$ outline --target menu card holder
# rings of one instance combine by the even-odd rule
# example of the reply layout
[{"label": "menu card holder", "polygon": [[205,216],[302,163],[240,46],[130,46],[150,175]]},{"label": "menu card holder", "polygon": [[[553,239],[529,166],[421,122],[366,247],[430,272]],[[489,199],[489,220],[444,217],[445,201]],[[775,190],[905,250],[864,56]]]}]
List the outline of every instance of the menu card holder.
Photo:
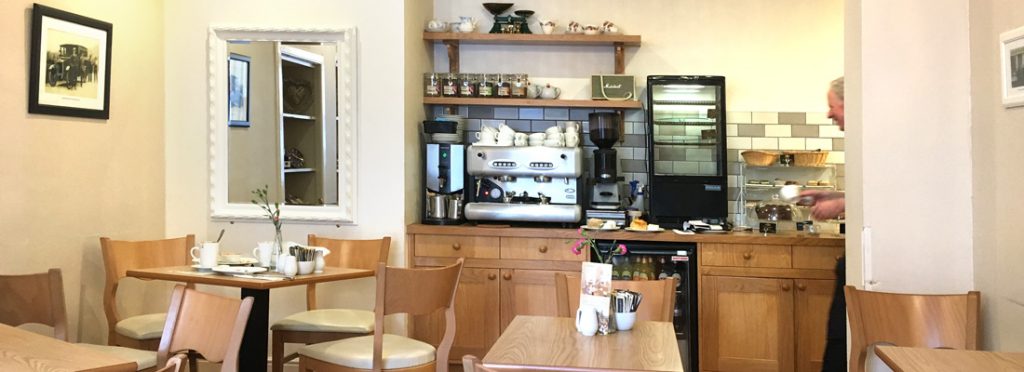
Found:
[{"label": "menu card holder", "polygon": [[582,262],[580,308],[586,307],[597,309],[598,327],[598,333],[606,335],[616,332],[616,326],[614,314],[613,303],[611,300],[612,286],[611,274],[612,270],[612,265],[599,263],[587,262]]}]

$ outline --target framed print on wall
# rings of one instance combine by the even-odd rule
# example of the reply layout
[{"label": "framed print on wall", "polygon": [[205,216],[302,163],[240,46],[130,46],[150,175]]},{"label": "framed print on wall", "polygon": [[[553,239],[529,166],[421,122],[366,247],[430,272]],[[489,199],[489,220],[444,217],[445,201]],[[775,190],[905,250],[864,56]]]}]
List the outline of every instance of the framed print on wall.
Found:
[{"label": "framed print on wall", "polygon": [[1002,80],[1002,100],[1004,107],[1024,106],[1024,26],[1013,30],[1005,32],[1000,35],[1001,64]]},{"label": "framed print on wall", "polygon": [[228,112],[229,126],[236,127],[250,127],[249,97],[250,71],[250,58],[239,54],[231,53],[229,57],[228,70]]},{"label": "framed print on wall", "polygon": [[29,87],[29,113],[108,119],[109,110],[112,28],[109,23],[37,4],[33,5]]}]

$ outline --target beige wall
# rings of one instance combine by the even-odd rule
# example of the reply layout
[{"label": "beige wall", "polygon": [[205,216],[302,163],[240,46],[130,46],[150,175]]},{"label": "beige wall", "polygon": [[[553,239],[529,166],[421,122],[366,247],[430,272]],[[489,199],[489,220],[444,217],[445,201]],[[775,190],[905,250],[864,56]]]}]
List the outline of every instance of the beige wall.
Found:
[{"label": "beige wall", "polygon": [[272,200],[283,200],[280,195],[281,179],[280,165],[282,156],[279,139],[281,120],[278,115],[277,102],[279,96],[277,92],[276,48],[274,42],[228,43],[228,52],[250,57],[250,81],[249,85],[250,127],[229,127],[228,132],[229,169],[228,176],[228,201],[236,203],[249,203],[252,198],[251,190],[268,185]]},{"label": "beige wall", "polygon": [[[534,32],[540,32],[537,20],[556,19],[561,27],[571,20],[599,25],[606,20],[614,22],[624,33],[642,35],[642,46],[626,48],[626,73],[637,77],[638,93],[646,84],[646,76],[652,74],[705,74],[726,76],[728,111],[821,112],[825,110],[825,92],[828,81],[843,73],[843,0],[756,0],[734,1],[668,0],[624,1],[620,0],[567,0],[559,1],[526,0],[516,1],[513,10],[528,9],[536,11],[530,26]],[[533,82],[550,83],[563,88],[562,98],[589,98],[590,73],[614,73],[611,47],[518,46],[462,45],[461,50],[461,72],[527,72]],[[475,0],[434,0],[436,17],[446,21],[457,21],[461,15],[478,18],[482,32],[487,32],[493,24],[492,16]],[[447,71],[447,55],[443,46],[439,43],[435,50],[435,71]]]},{"label": "beige wall", "polygon": [[[163,135],[164,63],[162,46],[163,26],[160,1],[54,1],[44,1],[46,5],[113,24],[110,120],[101,120],[27,114],[27,80],[32,1],[4,1],[0,7],[0,36],[9,50],[0,56],[0,79],[4,88],[0,94],[0,137],[6,139],[0,149],[0,221],[0,250],[4,256],[0,263],[0,274],[16,274],[43,272],[53,267],[62,268],[71,339],[92,342],[103,342],[106,338],[106,324],[102,307],[104,272],[98,237],[105,236],[121,239],[154,239],[164,237],[164,140]],[[123,310],[128,313],[138,312],[141,301]],[[150,301],[166,305],[166,300],[158,296]]]},{"label": "beige wall", "polygon": [[972,1],[970,6],[971,36],[972,126],[974,209],[974,256],[975,288],[982,293],[983,329],[983,348],[1010,351],[1024,351],[1024,283],[1020,279],[1024,253],[1021,243],[1024,239],[1024,231],[1019,227],[1020,211],[1024,209],[1024,198],[1019,197],[1020,185],[1024,183],[1024,171],[1020,164],[1020,149],[1024,143],[1024,107],[1008,109],[1001,106],[1001,66],[999,60],[999,34],[1024,25],[1024,8],[1018,0]]}]

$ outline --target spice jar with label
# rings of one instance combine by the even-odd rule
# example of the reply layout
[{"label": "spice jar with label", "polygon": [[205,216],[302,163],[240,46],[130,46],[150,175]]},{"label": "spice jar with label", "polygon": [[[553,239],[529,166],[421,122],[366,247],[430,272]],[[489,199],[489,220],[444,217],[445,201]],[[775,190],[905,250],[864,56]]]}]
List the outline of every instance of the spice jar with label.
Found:
[{"label": "spice jar with label", "polygon": [[511,83],[511,98],[527,98],[527,88],[529,84],[527,74],[514,74],[514,79]]},{"label": "spice jar with label", "polygon": [[458,75],[453,73],[447,73],[449,74],[444,74],[444,78],[442,80],[442,95],[445,97],[458,97],[459,93],[459,88]]},{"label": "spice jar with label", "polygon": [[495,86],[499,79],[499,74],[494,74],[487,73],[479,75],[478,83],[477,96],[480,97],[486,97],[490,98],[496,96],[496,91]]},{"label": "spice jar with label", "polygon": [[473,97],[477,96],[478,74],[468,73],[464,73],[459,75],[459,95],[463,97]]},{"label": "spice jar with label", "polygon": [[511,93],[512,83],[515,78],[514,74],[501,74],[499,80],[496,84],[496,96],[499,98],[511,98]]},{"label": "spice jar with label", "polygon": [[441,79],[438,73],[429,72],[424,74],[424,95],[427,97],[436,97],[441,96]]}]

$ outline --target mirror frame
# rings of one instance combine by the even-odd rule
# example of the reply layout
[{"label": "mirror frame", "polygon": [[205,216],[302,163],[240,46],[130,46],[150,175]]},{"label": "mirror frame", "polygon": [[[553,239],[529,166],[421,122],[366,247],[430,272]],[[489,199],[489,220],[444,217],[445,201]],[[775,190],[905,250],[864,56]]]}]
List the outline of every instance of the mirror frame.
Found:
[{"label": "mirror frame", "polygon": [[227,78],[227,40],[233,40],[333,43],[337,47],[338,146],[338,205],[304,206],[281,204],[281,218],[288,221],[333,223],[350,225],[356,223],[356,130],[358,122],[357,107],[357,41],[355,28],[271,28],[210,26],[208,41],[208,79],[210,159],[209,167],[211,206],[211,219],[267,219],[265,212],[253,203],[228,203],[228,136],[227,99],[228,95]]}]

